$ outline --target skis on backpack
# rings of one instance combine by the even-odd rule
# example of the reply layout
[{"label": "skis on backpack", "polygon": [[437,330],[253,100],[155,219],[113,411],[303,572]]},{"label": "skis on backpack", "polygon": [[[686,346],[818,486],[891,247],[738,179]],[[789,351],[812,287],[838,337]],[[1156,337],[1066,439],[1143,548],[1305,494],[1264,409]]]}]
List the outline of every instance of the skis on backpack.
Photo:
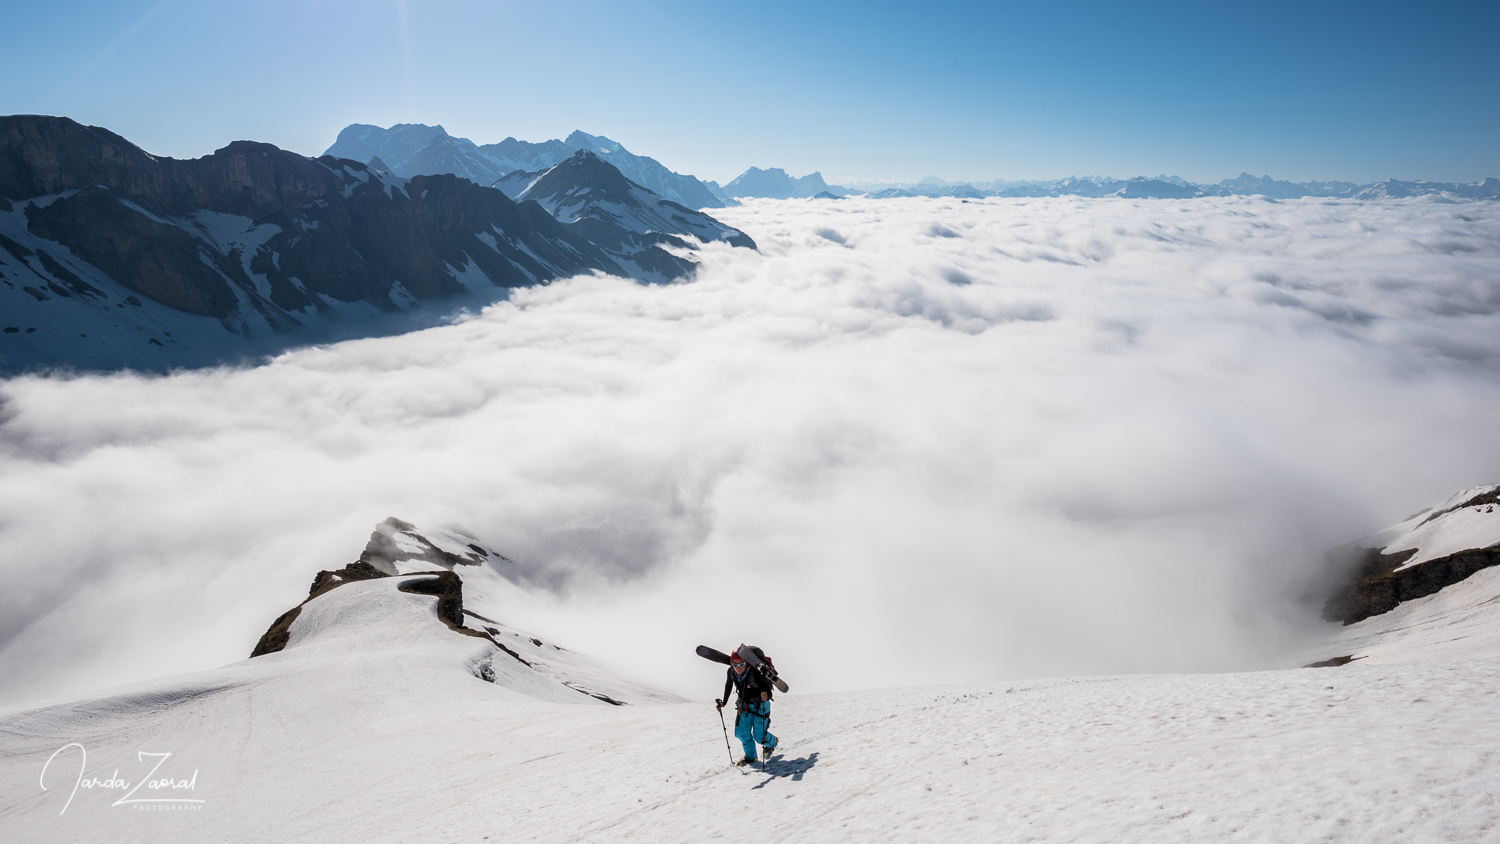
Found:
[{"label": "skis on backpack", "polygon": [[[760,657],[752,647],[742,644],[736,650],[737,654],[771,682],[777,690],[784,693],[789,690],[788,684],[780,678],[774,666]],[[731,657],[717,650],[701,644],[696,649],[697,655],[708,660],[727,665],[731,664]]]},{"label": "skis on backpack", "polygon": [[770,681],[779,692],[786,693],[789,689],[788,683],[780,679],[774,666],[759,656],[753,647],[742,644],[735,650],[738,655]]}]

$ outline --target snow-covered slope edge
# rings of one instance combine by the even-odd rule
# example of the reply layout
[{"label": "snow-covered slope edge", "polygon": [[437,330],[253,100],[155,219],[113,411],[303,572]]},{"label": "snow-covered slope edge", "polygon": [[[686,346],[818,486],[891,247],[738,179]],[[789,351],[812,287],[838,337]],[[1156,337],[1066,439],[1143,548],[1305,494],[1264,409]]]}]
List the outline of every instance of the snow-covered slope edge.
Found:
[{"label": "snow-covered slope edge", "polygon": [[1390,663],[1491,656],[1500,652],[1500,510],[1500,484],[1470,488],[1387,529],[1331,552],[1331,559],[1353,570],[1353,581],[1326,603],[1324,615],[1331,622],[1328,636],[1304,655],[1305,660],[1316,666],[1346,665],[1352,662]]},{"label": "snow-covered slope edge", "polygon": [[1404,602],[1431,595],[1484,569],[1500,565],[1500,514],[1495,508],[1500,502],[1500,485],[1484,485],[1462,491],[1433,508],[1419,512],[1399,524],[1332,552],[1331,557],[1351,567],[1354,575],[1350,584],[1326,603],[1324,614],[1329,620],[1351,624],[1395,609]]}]

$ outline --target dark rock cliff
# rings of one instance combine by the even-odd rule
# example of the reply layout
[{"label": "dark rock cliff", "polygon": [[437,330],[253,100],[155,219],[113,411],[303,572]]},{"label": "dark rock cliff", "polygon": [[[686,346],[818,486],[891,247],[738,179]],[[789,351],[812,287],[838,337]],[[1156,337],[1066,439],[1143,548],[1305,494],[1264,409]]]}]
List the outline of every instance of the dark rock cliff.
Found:
[{"label": "dark rock cliff", "polygon": [[[1404,602],[1434,594],[1446,587],[1460,582],[1479,571],[1500,564],[1500,546],[1468,548],[1405,568],[1400,568],[1419,553],[1418,547],[1386,554],[1384,547],[1369,547],[1355,542],[1328,553],[1329,563],[1351,573],[1345,585],[1324,604],[1323,615],[1326,620],[1352,624],[1390,611]],[[1410,517],[1417,528],[1471,508],[1479,518],[1500,518],[1493,509],[1500,504],[1500,488],[1482,487],[1451,500],[1451,506],[1427,512],[1420,522]]]},{"label": "dark rock cliff", "polygon": [[[297,326],[299,314],[326,308],[324,297],[343,302],[364,302],[386,312],[402,306],[392,295],[404,294],[419,302],[465,294],[454,274],[473,266],[498,287],[522,286],[592,270],[624,276],[625,270],[606,253],[534,205],[517,204],[501,193],[452,176],[419,176],[408,181],[380,174],[360,163],[327,157],[312,160],[267,144],[239,141],[200,159],[185,161],[152,156],[114,133],[55,116],[0,117],[0,196],[14,206],[39,197],[62,197],[24,205],[29,232],[64,246],[116,282],[153,299],[192,314],[222,318],[248,308],[258,311],[275,330]],[[277,227],[251,255],[218,247],[193,218],[203,212],[241,216],[250,228]]]}]

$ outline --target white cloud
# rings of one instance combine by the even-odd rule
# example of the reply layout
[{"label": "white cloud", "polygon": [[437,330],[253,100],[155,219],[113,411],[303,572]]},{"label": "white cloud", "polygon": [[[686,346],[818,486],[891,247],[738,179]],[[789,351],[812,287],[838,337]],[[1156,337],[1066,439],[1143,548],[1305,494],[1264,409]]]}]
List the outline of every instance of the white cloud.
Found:
[{"label": "white cloud", "polygon": [[276,615],[302,598],[314,572],[353,560],[376,521],[393,514],[420,524],[459,523],[529,567],[537,598],[507,619],[690,695],[709,696],[717,676],[690,648],[752,640],[771,651],[800,691],[1072,673],[1228,669],[1268,665],[1312,623],[1297,597],[1317,571],[1320,552],[1467,486],[1500,478],[1500,204],[1093,200],[1039,200],[757,201],[719,215],[756,238],[761,254],[711,245],[694,284],[648,288],[612,279],[580,278],[525,292],[459,325],[290,353],[259,369],[4,381],[0,454],[0,701],[20,701],[239,659]]}]

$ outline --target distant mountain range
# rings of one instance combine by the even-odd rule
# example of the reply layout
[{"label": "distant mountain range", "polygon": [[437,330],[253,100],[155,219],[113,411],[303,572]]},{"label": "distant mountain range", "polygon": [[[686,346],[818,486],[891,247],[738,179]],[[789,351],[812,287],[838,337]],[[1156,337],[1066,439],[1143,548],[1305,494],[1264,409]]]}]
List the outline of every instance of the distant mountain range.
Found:
[{"label": "distant mountain range", "polygon": [[1216,184],[1197,184],[1169,175],[1123,179],[1095,176],[1036,181],[949,182],[932,176],[915,183],[862,183],[851,186],[829,185],[818,171],[798,179],[782,169],[751,167],[724,186],[673,172],[652,158],[635,155],[613,140],[576,131],[563,140],[530,143],[508,138],[497,144],[478,145],[468,139],[450,137],[442,127],[400,123],[388,129],[356,123],[344,129],[325,154],[362,161],[400,176],[452,174],[517,195],[528,176],[555,166],[579,150],[592,150],[632,181],[676,203],[694,209],[724,207],[746,198],[832,198],[860,194],[873,198],[916,196],[959,198],[1073,196],[1165,199],[1236,195],[1262,195],[1272,198],[1328,197],[1362,199],[1440,194],[1461,198],[1500,199],[1500,180],[1492,178],[1475,183],[1449,183],[1393,180],[1364,184],[1340,181],[1296,183],[1246,173]]},{"label": "distant mountain range", "polygon": [[1366,199],[1428,195],[1447,195],[1457,198],[1500,199],[1500,179],[1490,178],[1474,183],[1452,183],[1388,180],[1363,185],[1340,181],[1296,183],[1243,173],[1238,177],[1210,185],[1199,185],[1174,176],[1140,177],[1124,180],[1102,177],[1072,177],[1052,181],[953,183],[931,178],[918,183],[866,184],[854,188],[833,186],[831,191],[842,194],[861,193],[866,196],[879,199],[915,196],[964,198],[1065,196],[1145,198],[1157,199],[1239,195],[1259,195],[1279,199],[1310,197]]},{"label": "distant mountain range", "polygon": [[[751,168],[723,188],[676,173],[605,138],[574,131],[566,140],[532,144],[511,139],[483,148],[428,125],[350,126],[332,148],[344,154],[311,159],[261,143],[240,140],[202,158],[184,161],[153,156],[116,134],[64,118],[25,115],[0,120],[0,375],[38,366],[167,369],[272,353],[293,345],[408,330],[460,307],[486,304],[513,288],[594,271],[658,284],[691,275],[700,242],[754,248],[751,238],[696,209],[734,196],[832,200],[855,191],[826,183],[818,172],[797,179],[778,168]],[[1063,196],[1169,198],[1233,195],[1369,199],[1429,195],[1491,200],[1500,198],[1500,178],[1464,184],[1388,180],[1367,185],[1339,182],[1295,183],[1246,175],[1205,187],[1173,176],[1119,180],[1091,177],[1027,183],[952,184],[934,178],[912,185],[863,186],[868,197],[937,196],[966,198]]]},{"label": "distant mountain range", "polygon": [[625,177],[663,197],[693,209],[726,207],[725,199],[695,177],[672,172],[652,158],[635,155],[611,139],[574,130],[566,139],[532,143],[510,138],[495,144],[479,145],[468,139],[450,136],[440,125],[398,124],[388,129],[360,123],[347,126],[324,154],[364,162],[377,158],[396,176],[453,174],[488,187],[514,171],[535,172],[558,165],[579,150],[591,151],[620,171]]},{"label": "distant mountain range", "polygon": [[[579,151],[537,177],[534,194],[566,214],[561,220],[539,202],[521,200],[450,174],[401,177],[358,161],[327,156],[311,159],[264,144],[239,140],[206,157],[186,161],[152,156],[120,136],[61,117],[12,116],[0,120],[0,374],[38,366],[163,369],[271,353],[292,345],[410,328],[430,303],[447,312],[462,304],[484,305],[511,289],[593,271],[655,283],[681,278],[696,266],[689,256],[699,238],[754,248],[746,235],[631,182],[593,151]],[[573,207],[563,199],[592,192],[601,199]]]}]

